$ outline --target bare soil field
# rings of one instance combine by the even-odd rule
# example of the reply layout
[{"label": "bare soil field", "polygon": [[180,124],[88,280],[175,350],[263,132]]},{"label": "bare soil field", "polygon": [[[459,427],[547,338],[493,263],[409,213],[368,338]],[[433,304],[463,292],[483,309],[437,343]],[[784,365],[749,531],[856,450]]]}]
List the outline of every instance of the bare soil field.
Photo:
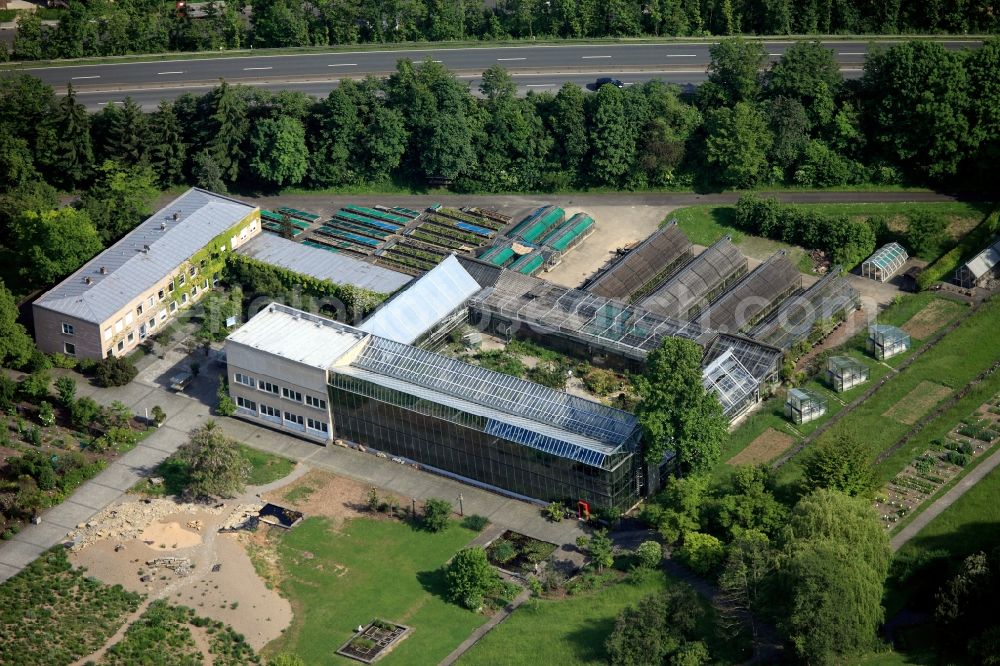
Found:
[{"label": "bare soil field", "polygon": [[[262,499],[285,506],[291,506],[309,516],[322,516],[330,518],[335,526],[339,526],[344,520],[361,516],[372,517],[367,503],[371,487],[359,482],[334,475],[324,471],[314,469],[288,484],[261,495]],[[381,499],[387,497],[381,491],[377,491]],[[397,499],[403,507],[401,498]]]},{"label": "bare soil field", "polygon": [[883,416],[889,417],[903,424],[912,425],[942,399],[946,397],[951,393],[951,388],[925,380],[921,382],[886,411]]},{"label": "bare soil field", "polygon": [[727,464],[735,466],[740,465],[757,464],[769,462],[790,447],[796,441],[791,435],[777,431],[773,428],[768,428],[754,439],[748,446],[727,461]]},{"label": "bare soil field", "polygon": [[[645,239],[656,230],[674,206],[631,206],[613,205],[580,207],[564,205],[567,218],[578,212],[586,212],[596,221],[596,230],[577,247],[567,253],[560,264],[539,276],[549,281],[566,287],[577,288],[587,279],[596,273],[616,256],[616,250]],[[558,205],[563,205],[557,201],[552,201]]]},{"label": "bare soil field", "polygon": [[955,303],[941,299],[936,299],[918,312],[903,325],[902,329],[913,338],[923,340],[929,337],[942,327],[954,319],[961,306]]}]

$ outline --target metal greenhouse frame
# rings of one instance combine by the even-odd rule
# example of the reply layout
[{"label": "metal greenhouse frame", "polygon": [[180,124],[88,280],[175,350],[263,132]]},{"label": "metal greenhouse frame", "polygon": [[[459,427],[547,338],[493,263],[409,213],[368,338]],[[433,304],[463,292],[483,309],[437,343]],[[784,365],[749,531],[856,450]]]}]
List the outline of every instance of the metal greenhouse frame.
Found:
[{"label": "metal greenhouse frame", "polygon": [[770,257],[714,301],[709,307],[700,314],[696,321],[704,327],[732,333],[745,331],[775,311],[780,303],[801,289],[802,273],[787,259],[785,251],[781,250]]},{"label": "metal greenhouse frame", "polygon": [[728,349],[703,369],[702,382],[705,389],[713,392],[718,398],[722,406],[724,415],[732,421],[759,401],[759,383],[735,356],[732,349]]},{"label": "metal greenhouse frame", "polygon": [[958,284],[965,288],[977,287],[987,277],[1000,275],[1000,240],[998,240],[964,264],[956,272],[955,279]]},{"label": "metal greenhouse frame", "polygon": [[665,316],[686,319],[695,318],[705,306],[748,272],[747,260],[731,241],[730,236],[725,236],[696,257],[681,270],[646,298],[639,302],[641,306],[651,311]]},{"label": "metal greenhouse frame", "polygon": [[877,359],[884,360],[904,352],[909,349],[911,340],[909,334],[897,327],[884,324],[875,324],[868,327],[867,349]]},{"label": "metal greenhouse frame", "polygon": [[821,319],[828,319],[843,313],[848,313],[860,307],[860,295],[840,274],[840,266],[834,266],[829,273],[804,292],[785,301],[771,317],[750,330],[749,336],[754,339],[785,350],[789,349],[800,341],[807,338],[814,323]]},{"label": "metal greenhouse frame", "polygon": [[827,362],[826,375],[829,384],[836,392],[842,392],[869,381],[870,368],[861,360],[847,356],[834,356],[829,358]]},{"label": "metal greenhouse frame", "polygon": [[862,276],[881,282],[886,282],[902,268],[908,259],[907,251],[898,243],[892,242],[880,248],[862,263]]},{"label": "metal greenhouse frame", "polygon": [[692,257],[692,244],[677,225],[676,221],[672,221],[653,234],[598,275],[585,289],[599,296],[624,300],[632,300],[639,299],[655,289],[689,261]]},{"label": "metal greenhouse frame", "polygon": [[824,397],[814,392],[802,389],[792,388],[788,393],[784,408],[785,415],[796,424],[802,424],[816,419],[826,413],[828,403]]}]

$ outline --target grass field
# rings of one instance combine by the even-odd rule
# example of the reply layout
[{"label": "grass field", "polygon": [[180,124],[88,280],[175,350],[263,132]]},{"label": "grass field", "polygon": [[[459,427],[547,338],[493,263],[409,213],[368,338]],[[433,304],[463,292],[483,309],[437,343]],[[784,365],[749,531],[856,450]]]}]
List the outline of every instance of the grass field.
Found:
[{"label": "grass field", "polygon": [[243,456],[250,465],[247,481],[248,485],[264,485],[287,476],[295,466],[295,461],[284,457],[256,450],[240,443],[239,448]]},{"label": "grass field", "polygon": [[[997,359],[996,346],[986,343],[1000,326],[1000,301],[984,305],[911,365],[887,382],[869,399],[855,409],[840,422],[840,426],[857,432],[866,440],[873,458],[895,443],[911,426],[883,415],[924,381],[948,387],[953,391],[961,389]],[[904,458],[894,455],[876,467],[878,478],[883,481],[890,479],[912,458],[911,454]],[[793,480],[799,473],[797,460],[793,459],[779,474],[783,481]],[[927,405],[924,412],[930,412],[936,405]]]},{"label": "grass field", "polygon": [[283,576],[280,593],[291,601],[295,619],[283,636],[268,646],[266,653],[296,652],[307,664],[356,663],[333,654],[351,636],[356,627],[378,617],[412,626],[414,633],[378,663],[383,664],[437,664],[487,618],[445,601],[441,566],[477,534],[454,524],[442,533],[430,533],[393,520],[353,519],[334,532],[326,520],[312,517],[279,538],[278,550]]},{"label": "grass field", "polygon": [[[665,589],[674,582],[662,572],[658,571],[638,582],[625,581],[599,589],[559,599],[532,599],[519,608],[502,624],[495,628],[458,661],[459,666],[532,666],[536,664],[584,666],[609,663],[604,643],[613,630],[617,614],[627,606],[634,605],[643,598]],[[705,602],[706,614],[699,626],[715,663],[739,663],[741,656],[733,645],[720,639],[715,633],[710,606]]]},{"label": "grass field", "polygon": [[[791,204],[797,208],[801,208],[832,216],[845,215],[859,220],[874,216],[883,216],[887,218],[891,230],[898,233],[905,230],[908,216],[920,212],[929,212],[945,216],[949,223],[949,232],[954,240],[968,232],[992,210],[992,204],[969,202],[932,202],[926,203],[804,204]],[[791,260],[805,270],[806,258],[801,248],[744,234],[733,226],[735,207],[728,205],[701,205],[678,209],[670,214],[669,219],[676,218],[680,227],[692,242],[701,245],[709,245],[727,234],[749,254],[757,255],[783,248],[790,250]]]}]

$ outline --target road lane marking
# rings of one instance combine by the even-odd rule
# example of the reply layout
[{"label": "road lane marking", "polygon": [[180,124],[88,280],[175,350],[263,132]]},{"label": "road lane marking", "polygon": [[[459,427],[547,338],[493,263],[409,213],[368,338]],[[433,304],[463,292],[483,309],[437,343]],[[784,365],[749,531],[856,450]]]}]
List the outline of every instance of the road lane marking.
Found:
[{"label": "road lane marking", "polygon": [[246,67],[248,68],[243,68],[243,71],[247,71],[266,70],[270,70],[274,68],[272,67]]},{"label": "road lane marking", "polygon": [[838,55],[849,56],[863,56],[867,54],[864,52],[839,52]]},{"label": "road lane marking", "polygon": [[610,55],[592,55],[590,56],[582,56],[581,59],[597,59],[612,58],[612,56]]},{"label": "road lane marking", "polygon": [[338,63],[336,64],[329,64],[326,66],[331,67],[348,67],[357,66],[357,63]]},{"label": "road lane marking", "polygon": [[498,61],[521,61],[526,60],[526,57],[513,57],[509,58],[497,58]]},{"label": "road lane marking", "polygon": [[156,74],[161,75],[178,75],[186,73],[183,71],[167,71],[165,72],[159,72]]},{"label": "road lane marking", "polygon": [[666,54],[666,57],[697,57],[697,54]]},{"label": "road lane marking", "polygon": [[552,83],[548,83],[546,84],[526,84],[526,87],[551,87],[557,85],[557,84]]},{"label": "road lane marking", "polygon": [[102,78],[98,75],[95,75],[91,76],[83,76],[71,77],[71,80],[88,79],[97,79]]},{"label": "road lane marking", "polygon": [[775,57],[779,57],[783,55],[782,53],[769,53],[768,56]]}]

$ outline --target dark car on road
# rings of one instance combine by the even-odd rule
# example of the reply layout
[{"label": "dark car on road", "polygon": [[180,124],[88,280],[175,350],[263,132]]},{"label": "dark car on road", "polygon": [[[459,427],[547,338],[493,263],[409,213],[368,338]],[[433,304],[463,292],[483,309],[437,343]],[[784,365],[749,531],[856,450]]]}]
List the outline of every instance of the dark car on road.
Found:
[{"label": "dark car on road", "polygon": [[625,87],[625,84],[620,80],[613,78],[607,77],[603,77],[597,79],[594,86],[595,90],[599,90],[603,85],[609,84],[617,87],[621,89]]}]

